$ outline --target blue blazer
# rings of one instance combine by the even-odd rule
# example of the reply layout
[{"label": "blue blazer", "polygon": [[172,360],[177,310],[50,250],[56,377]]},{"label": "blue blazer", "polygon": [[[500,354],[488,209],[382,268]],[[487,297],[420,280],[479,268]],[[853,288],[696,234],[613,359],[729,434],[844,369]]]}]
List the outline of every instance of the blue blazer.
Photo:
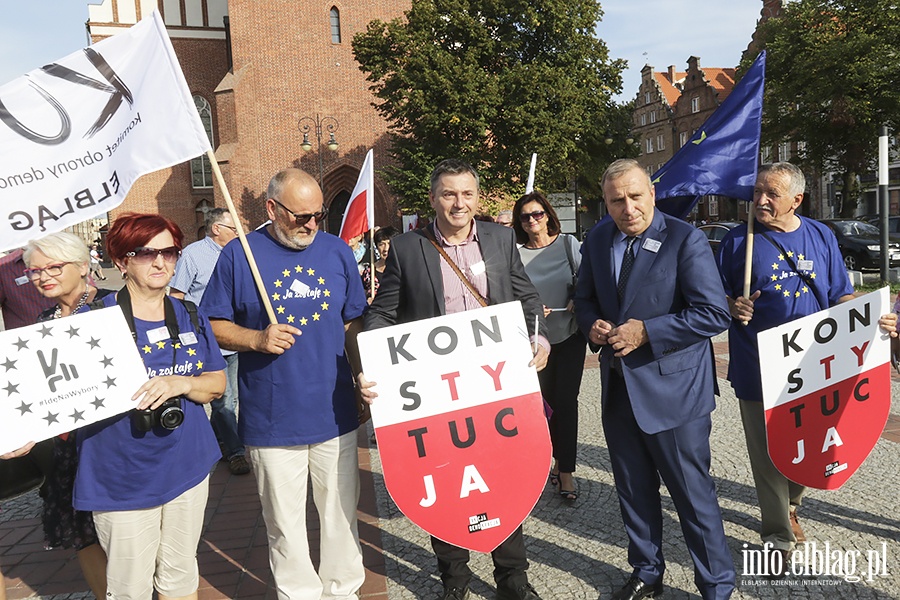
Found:
[{"label": "blue blazer", "polygon": [[[576,318],[586,337],[593,323],[599,318],[619,325],[630,319],[643,320],[650,341],[622,358],[623,373],[636,421],[643,432],[651,434],[672,429],[711,412],[715,407],[715,365],[710,338],[726,330],[731,321],[724,290],[706,236],[692,225],[663,213],[657,208],[650,226],[641,237],[642,249],[637,253],[621,306],[618,299],[612,245],[619,230],[612,220],[602,222],[590,231],[582,247],[583,257],[574,299]],[[600,348],[601,377],[603,382],[608,381],[614,350],[606,345]],[[646,240],[656,240],[661,244],[655,253],[645,246]],[[602,404],[606,404],[609,385],[602,385]]]}]

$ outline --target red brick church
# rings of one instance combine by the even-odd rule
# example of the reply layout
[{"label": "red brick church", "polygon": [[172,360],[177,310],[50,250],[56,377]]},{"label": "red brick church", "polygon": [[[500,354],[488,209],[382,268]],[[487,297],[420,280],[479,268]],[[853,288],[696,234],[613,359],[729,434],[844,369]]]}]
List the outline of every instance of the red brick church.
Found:
[{"label": "red brick church", "polygon": [[[330,214],[326,228],[336,234],[341,218],[368,148],[375,148],[375,208],[377,225],[399,224],[396,200],[377,172],[387,161],[386,123],[373,108],[367,81],[354,60],[350,41],[374,19],[387,20],[402,16],[409,3],[396,0],[266,0],[104,0],[102,4],[89,6],[89,33],[95,42],[128,27],[159,8],[229,190],[245,225],[253,228],[265,220],[264,202],[267,183],[275,171],[297,165],[321,180]],[[124,203],[109,216],[126,211],[158,212],[173,218],[184,230],[187,243],[202,236],[205,209],[226,205],[205,157],[142,177],[131,190]]]}]

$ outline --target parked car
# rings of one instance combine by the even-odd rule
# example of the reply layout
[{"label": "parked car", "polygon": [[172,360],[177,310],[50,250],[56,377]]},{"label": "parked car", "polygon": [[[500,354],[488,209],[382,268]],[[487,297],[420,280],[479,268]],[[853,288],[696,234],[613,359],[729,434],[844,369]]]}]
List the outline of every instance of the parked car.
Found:
[{"label": "parked car", "polygon": [[697,227],[707,236],[709,244],[714,256],[717,256],[719,247],[721,241],[729,231],[741,223],[735,222],[714,222]]},{"label": "parked car", "polygon": [[[888,231],[890,236],[896,239],[900,234],[900,216],[888,216]],[[880,223],[881,217],[878,215],[870,215],[859,218],[871,224],[876,228],[880,228]]]},{"label": "parked car", "polygon": [[[879,269],[881,260],[880,253],[880,233],[878,228],[861,220],[841,219],[821,220],[835,233],[847,270]],[[890,241],[889,246],[891,267],[900,266],[900,243]]]}]

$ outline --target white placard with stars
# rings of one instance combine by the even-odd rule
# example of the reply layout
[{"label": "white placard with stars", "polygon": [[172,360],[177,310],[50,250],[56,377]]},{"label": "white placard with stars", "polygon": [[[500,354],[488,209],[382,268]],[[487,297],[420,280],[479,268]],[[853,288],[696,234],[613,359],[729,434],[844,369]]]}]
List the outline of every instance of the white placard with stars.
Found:
[{"label": "white placard with stars", "polygon": [[130,397],[149,378],[120,307],[115,306],[0,333],[0,454],[16,449],[31,441],[39,441],[130,410],[138,404]]}]

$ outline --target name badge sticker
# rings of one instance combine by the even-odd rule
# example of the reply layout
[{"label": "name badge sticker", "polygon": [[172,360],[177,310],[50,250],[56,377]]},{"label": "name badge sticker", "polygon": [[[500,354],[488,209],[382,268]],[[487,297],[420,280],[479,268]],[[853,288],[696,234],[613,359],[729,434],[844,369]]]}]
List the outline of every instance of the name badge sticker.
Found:
[{"label": "name badge sticker", "polygon": [[21,286],[24,285],[29,282],[29,280],[27,276],[23,275],[17,278],[16,277],[15,282],[17,286]]},{"label": "name badge sticker", "polygon": [[470,270],[472,274],[476,276],[485,273],[486,267],[483,260],[470,266]]},{"label": "name badge sticker", "polygon": [[163,340],[168,339],[169,335],[168,329],[164,326],[149,330],[148,329],[147,335],[149,343],[155,343]]},{"label": "name badge sticker", "polygon": [[814,267],[813,266],[813,260],[798,260],[798,270],[805,271],[812,271]]},{"label": "name badge sticker", "polygon": [[642,248],[649,251],[654,253],[658,252],[659,248],[661,247],[661,243],[657,240],[646,238],[642,244]]},{"label": "name badge sticker", "polygon": [[197,338],[194,332],[186,332],[184,333],[180,333],[178,337],[182,344],[187,345],[192,345],[198,342]]}]

